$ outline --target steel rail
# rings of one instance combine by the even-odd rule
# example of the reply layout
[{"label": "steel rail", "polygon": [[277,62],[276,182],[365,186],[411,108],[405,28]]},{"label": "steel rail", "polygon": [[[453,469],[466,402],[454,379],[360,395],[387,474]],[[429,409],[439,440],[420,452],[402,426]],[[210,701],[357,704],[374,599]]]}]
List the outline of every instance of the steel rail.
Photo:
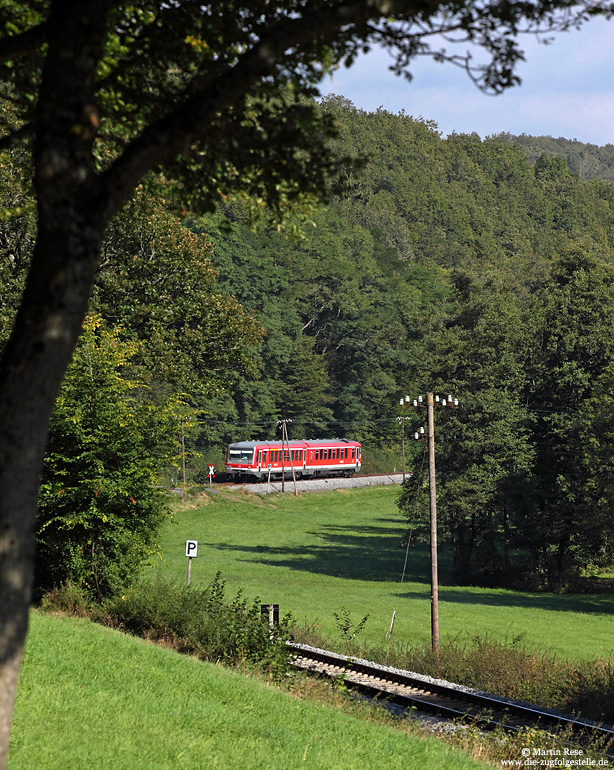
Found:
[{"label": "steel rail", "polygon": [[583,743],[597,739],[603,742],[605,755],[614,758],[614,728],[608,725],[599,724],[573,716],[565,716],[540,707],[508,700],[416,674],[300,644],[287,643],[292,652],[292,662],[295,667],[330,677],[343,678],[344,685],[350,689],[354,689],[370,697],[393,703],[405,709],[414,709],[449,719],[469,719],[484,729],[504,728],[509,731],[516,731],[529,726],[556,732],[565,732],[575,740]]}]

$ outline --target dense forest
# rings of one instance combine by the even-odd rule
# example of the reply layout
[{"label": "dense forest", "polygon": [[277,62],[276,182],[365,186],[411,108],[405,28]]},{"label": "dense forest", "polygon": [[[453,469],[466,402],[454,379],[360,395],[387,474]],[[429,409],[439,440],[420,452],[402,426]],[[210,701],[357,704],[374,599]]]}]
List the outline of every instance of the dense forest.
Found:
[{"label": "dense forest", "polygon": [[[217,211],[199,217],[184,208],[181,191],[159,176],[149,178],[110,228],[98,273],[86,335],[71,367],[52,427],[41,500],[39,551],[50,563],[42,572],[59,581],[52,565],[73,563],[78,580],[90,570],[65,542],[68,529],[102,533],[119,486],[137,510],[127,469],[110,455],[141,457],[126,444],[126,424],[134,447],[147,446],[148,474],[132,472],[144,499],[157,472],[163,485],[178,483],[182,464],[192,482],[203,482],[208,461],[223,467],[224,446],[233,440],[279,437],[278,420],[288,418],[290,438],[344,436],[362,441],[365,470],[390,470],[401,465],[401,418],[408,436],[424,421],[424,414],[399,409],[399,397],[437,391],[458,397],[459,409],[436,413],[440,527],[454,553],[454,580],[503,585],[522,573],[524,585],[559,587],[583,571],[609,567],[614,561],[614,267],[614,150],[549,137],[453,135],[443,138],[434,123],[400,114],[362,112],[342,97],[328,97],[320,105],[339,125],[334,150],[340,173],[329,203],[301,210],[283,232],[268,226],[257,202],[230,198]],[[35,223],[22,157],[6,152],[0,166],[2,201],[0,285],[0,344],[7,336],[33,243]],[[412,527],[421,533],[426,515],[423,445],[407,443],[407,462],[414,469],[399,502]],[[160,511],[145,507],[152,515],[139,512],[139,527],[156,524]],[[104,423],[106,433],[96,453],[89,432]],[[70,479],[77,474],[87,481],[69,498]],[[115,481],[101,486],[101,462]],[[79,521],[70,505],[88,510]],[[121,547],[130,552],[134,531]],[[135,545],[134,564],[143,557]]]}]

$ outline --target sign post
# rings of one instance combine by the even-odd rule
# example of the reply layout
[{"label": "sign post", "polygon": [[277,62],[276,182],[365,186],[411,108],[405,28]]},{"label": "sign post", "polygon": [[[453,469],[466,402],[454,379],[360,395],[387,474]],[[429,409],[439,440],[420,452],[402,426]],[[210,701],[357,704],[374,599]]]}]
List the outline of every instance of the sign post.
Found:
[{"label": "sign post", "polygon": [[261,604],[261,617],[266,620],[268,616],[268,623],[270,631],[270,638],[273,639],[274,635],[274,627],[279,625],[279,604]]},{"label": "sign post", "polygon": [[186,587],[189,587],[191,578],[192,558],[196,558],[198,555],[198,541],[192,540],[187,540],[185,554],[188,558],[188,562],[187,579]]},{"label": "sign post", "polygon": [[208,465],[208,471],[210,487],[212,487],[212,480],[215,476],[215,470],[214,472],[215,464],[213,463],[209,464]]}]

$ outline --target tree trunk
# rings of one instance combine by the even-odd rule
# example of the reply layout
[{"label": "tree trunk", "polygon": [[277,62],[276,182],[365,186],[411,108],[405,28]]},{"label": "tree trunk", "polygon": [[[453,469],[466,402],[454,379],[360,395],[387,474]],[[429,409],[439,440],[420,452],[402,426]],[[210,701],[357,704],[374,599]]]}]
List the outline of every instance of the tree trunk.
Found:
[{"label": "tree trunk", "polygon": [[[50,416],[64,374],[80,332],[93,280],[103,229],[92,227],[91,208],[87,212],[88,226],[83,222],[84,212],[71,205],[72,215],[66,211],[58,212],[53,228],[41,216],[38,238],[29,281],[10,341],[3,357],[0,373],[0,423],[3,433],[0,449],[0,768],[5,767],[10,726],[19,669],[27,630],[33,568],[37,496]],[[78,227],[87,237],[75,238]]]},{"label": "tree trunk", "polygon": [[48,30],[48,50],[43,71],[37,107],[34,149],[34,177],[38,203],[38,226],[37,241],[20,309],[0,366],[0,423],[3,433],[0,445],[0,769],[6,766],[11,718],[27,630],[32,581],[38,488],[50,417],[63,377],[79,335],[89,299],[101,243],[112,205],[99,186],[93,165],[92,148],[97,126],[93,95],[95,77],[105,26],[106,2],[81,4],[73,2],[54,2]]}]

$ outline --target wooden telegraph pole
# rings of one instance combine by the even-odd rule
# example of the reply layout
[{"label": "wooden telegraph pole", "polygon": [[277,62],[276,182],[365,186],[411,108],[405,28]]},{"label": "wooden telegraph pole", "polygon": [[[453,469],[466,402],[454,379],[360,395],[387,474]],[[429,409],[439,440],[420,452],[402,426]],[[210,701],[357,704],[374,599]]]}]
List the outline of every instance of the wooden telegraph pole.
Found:
[{"label": "wooden telegraph pole", "polygon": [[[406,469],[405,446],[405,417],[402,413],[399,419],[401,423],[402,449],[402,474],[403,482],[405,482],[406,476]],[[399,402],[401,410],[406,408],[411,405],[410,402],[410,397],[406,395],[403,399],[402,397]]]},{"label": "wooden telegraph pole", "polygon": [[434,415],[434,395],[430,391],[427,395],[427,430],[428,452],[429,486],[430,532],[431,589],[431,631],[433,652],[437,655],[439,651],[439,628],[438,605],[438,563],[437,530],[436,493],[435,464]]},{"label": "wooden telegraph pole", "polygon": [[[450,396],[441,400],[439,396],[434,396],[432,392],[428,392],[426,404],[427,412],[427,430],[429,486],[430,530],[431,595],[431,635],[433,652],[437,655],[439,651],[439,625],[438,602],[438,560],[437,527],[436,486],[434,412],[437,406],[456,408],[459,400]],[[419,407],[424,406],[422,396],[413,401],[413,407]],[[421,440],[425,429],[421,428],[419,432],[415,432],[415,438]]]},{"label": "wooden telegraph pole", "polygon": [[285,419],[285,418],[278,422],[282,425],[282,494],[285,490],[285,452],[284,447],[287,446],[288,452],[288,456],[291,468],[294,485],[294,492],[295,496],[298,496],[294,466],[292,460],[287,430],[287,423],[293,421]]}]

